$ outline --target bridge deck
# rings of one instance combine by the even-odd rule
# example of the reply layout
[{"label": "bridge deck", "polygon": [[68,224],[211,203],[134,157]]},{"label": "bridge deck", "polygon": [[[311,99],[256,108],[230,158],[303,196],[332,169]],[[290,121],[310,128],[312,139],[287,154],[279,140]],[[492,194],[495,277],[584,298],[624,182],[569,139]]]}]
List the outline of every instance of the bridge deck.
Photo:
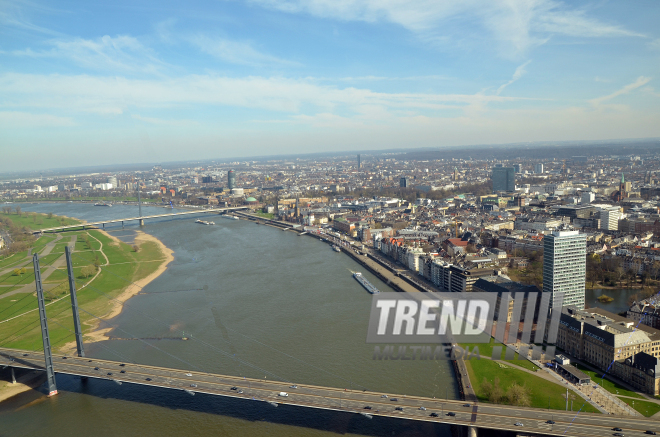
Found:
[{"label": "bridge deck", "polygon": [[[380,393],[298,384],[298,388],[291,388],[289,383],[261,380],[127,363],[88,358],[54,355],[54,366],[57,373],[74,375],[180,390],[288,405],[391,417],[396,417],[414,420],[454,424],[489,429],[507,430],[547,435],[562,435],[598,437],[611,434],[613,427],[622,427],[624,432],[633,431],[641,433],[647,430],[659,430],[660,421],[635,417],[607,416],[598,414],[566,412],[486,404],[463,406],[464,402],[412,396],[400,396],[389,394],[389,398],[382,398]],[[0,348],[0,366],[44,370],[44,358],[42,353]],[[544,422],[552,417],[555,421],[554,426]],[[279,392],[288,392],[288,397],[279,396]],[[523,422],[523,427],[514,426],[515,422]],[[447,416],[448,411],[454,412],[456,416]],[[439,417],[432,417],[430,413],[437,413]],[[420,410],[422,406],[427,410]],[[402,411],[396,410],[400,406]]]},{"label": "bridge deck", "polygon": [[35,230],[34,233],[52,232],[60,230],[73,229],[84,227],[115,223],[150,219],[166,217],[184,215],[217,212],[239,210],[245,209],[248,207],[228,207],[226,208],[219,208],[200,210],[185,211],[181,212],[158,214],[153,215],[116,219],[112,219],[100,221],[71,225]]}]

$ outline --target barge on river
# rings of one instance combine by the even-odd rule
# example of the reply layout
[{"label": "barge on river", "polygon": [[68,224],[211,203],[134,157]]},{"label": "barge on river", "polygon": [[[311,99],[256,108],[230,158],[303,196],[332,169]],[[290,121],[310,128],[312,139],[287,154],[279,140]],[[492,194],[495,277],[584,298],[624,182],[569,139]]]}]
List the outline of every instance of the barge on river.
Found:
[{"label": "barge on river", "polygon": [[377,294],[381,292],[374,286],[359,272],[354,272],[353,276],[368,292],[372,294]]}]

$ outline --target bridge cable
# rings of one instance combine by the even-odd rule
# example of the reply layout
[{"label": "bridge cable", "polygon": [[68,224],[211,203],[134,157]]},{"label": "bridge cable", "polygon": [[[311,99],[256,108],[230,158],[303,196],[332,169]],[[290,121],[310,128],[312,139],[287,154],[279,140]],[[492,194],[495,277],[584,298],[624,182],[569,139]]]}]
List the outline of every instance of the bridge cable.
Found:
[{"label": "bridge cable", "polygon": [[[175,390],[192,391],[190,386],[185,386],[186,382],[182,381],[184,385],[179,386],[174,383],[175,378],[171,377],[171,371],[170,373],[170,377],[159,375],[152,375],[149,370],[143,365],[141,365],[133,360],[103,344],[103,341],[93,343],[103,348],[112,354],[122,359],[122,362],[126,362],[131,364],[142,370],[144,373],[153,379],[164,379],[169,386],[168,388]],[[72,333],[66,336],[75,335],[74,331],[54,320],[51,321]],[[265,401],[267,400],[256,397],[252,394],[252,399]],[[127,379],[126,383],[135,383],[135,382]],[[207,384],[214,384],[217,386],[219,383],[211,382]],[[113,381],[118,382],[113,377]],[[223,385],[228,385],[230,384],[223,383]],[[99,378],[103,380],[107,378]],[[208,375],[208,373],[202,372]]]},{"label": "bridge cable", "polygon": [[[198,338],[193,335],[190,338],[202,344],[208,348],[216,350],[225,356],[247,366],[270,375],[286,383],[293,384],[293,382],[270,371],[262,368],[250,362],[238,357],[234,354],[229,353],[205,341]],[[97,289],[91,285],[87,285],[86,289],[90,289],[106,297],[132,309],[149,318],[152,320],[170,328],[170,324],[156,318],[142,311],[135,309],[123,302]],[[92,314],[80,307],[81,310],[118,329],[157,349],[198,369],[199,368],[156,347],[139,338],[134,336],[127,331],[102,319],[99,317]],[[334,401],[334,399],[327,399],[330,401]],[[121,278],[131,283],[131,281]],[[105,271],[111,273],[107,270],[103,269]],[[326,396],[319,395],[324,398]],[[115,276],[122,277],[115,274]]]},{"label": "bridge cable", "polygon": [[[0,310],[0,314],[1,314],[16,305],[24,299],[31,296],[33,292],[28,292],[23,298],[6,308],[1,311]],[[15,284],[15,286],[17,286],[24,283],[30,276],[26,274],[25,277]],[[67,282],[67,280],[65,280],[55,286],[54,288],[58,287],[63,284]],[[52,265],[57,259],[50,264],[49,264],[42,265],[48,267]],[[24,308],[29,305],[25,305],[19,309],[19,311]],[[31,283],[35,280],[32,278]],[[0,321],[1,324],[5,321]],[[59,269],[54,269],[57,270],[61,270]],[[1,297],[0,297],[1,300],[3,298]],[[62,256],[64,255],[63,253]]]},{"label": "bridge cable", "polygon": [[[206,346],[219,352],[228,358],[235,360],[247,366],[260,371],[263,372],[290,384],[294,383],[270,371],[262,368],[238,357],[234,354],[231,354],[215,346],[197,338],[195,336],[191,336],[190,338],[199,342]],[[174,356],[158,348],[135,336],[129,332],[114,325],[110,325],[124,332],[169,355],[175,358]],[[141,311],[135,310],[154,321],[162,324],[168,327],[171,325],[153,317]],[[90,313],[82,308],[79,309],[109,324],[110,323]],[[105,295],[104,293],[94,289],[94,287],[89,286],[88,288],[98,292],[99,293]],[[106,295],[109,299],[116,300],[116,299]],[[216,375],[203,372],[209,374],[207,375],[217,377]],[[188,363],[189,364],[201,371],[198,367]],[[185,360],[179,359],[180,360],[186,362]],[[321,395],[321,397],[326,398],[326,397]],[[334,399],[327,399],[332,401]]]},{"label": "bridge cable", "polygon": [[[22,314],[16,315],[9,315],[7,319],[0,321],[0,324],[5,323],[11,320],[22,316],[30,312],[35,311],[39,308],[35,308]],[[25,294],[27,295],[14,304],[7,308],[8,309],[12,307],[17,304],[24,299],[33,295],[33,292]],[[47,304],[48,305],[55,303],[69,295],[69,292],[61,297]],[[15,312],[17,312],[30,305],[35,302],[29,302],[25,305],[24,305]],[[56,288],[68,282],[65,280],[52,288]]]},{"label": "bridge cable", "polygon": [[[36,323],[40,322],[38,318],[28,324],[20,328],[12,334],[16,336],[10,339],[5,339],[1,345],[0,343],[0,347],[2,347],[7,344],[8,344],[29,333],[40,326],[35,326],[20,335],[15,335],[20,331],[27,328]],[[71,309],[67,305],[63,310],[56,314],[50,317],[55,317],[66,311]]]},{"label": "bridge cable", "polygon": [[[257,340],[249,336],[231,328],[227,327],[227,329],[253,341],[261,345],[279,353],[309,366],[315,369],[323,372],[343,381],[361,388],[367,390],[368,388],[345,378],[306,362],[304,360],[300,359]],[[144,288],[134,282],[101,267],[100,268],[104,271],[113,275],[141,289]],[[123,302],[98,290],[91,286],[87,286],[98,293],[104,295],[108,298],[116,301],[121,304],[130,308],[131,306],[125,302]],[[144,315],[169,327],[171,325],[154,318],[147,314],[139,310],[132,308]],[[164,297],[160,298],[171,302],[169,298]],[[192,336],[193,339],[202,342],[197,337]],[[210,347],[215,347],[206,343],[205,344]]]}]

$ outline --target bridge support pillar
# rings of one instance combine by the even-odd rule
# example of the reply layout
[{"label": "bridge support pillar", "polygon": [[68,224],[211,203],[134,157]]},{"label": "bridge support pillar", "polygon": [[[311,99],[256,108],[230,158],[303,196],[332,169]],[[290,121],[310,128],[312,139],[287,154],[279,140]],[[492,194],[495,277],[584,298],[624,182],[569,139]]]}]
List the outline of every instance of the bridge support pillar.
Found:
[{"label": "bridge support pillar", "polygon": [[139,219],[139,224],[140,226],[144,226],[144,219]]},{"label": "bridge support pillar", "polygon": [[102,228],[105,229],[105,223],[102,223]]},{"label": "bridge support pillar", "polygon": [[473,426],[468,426],[468,437],[476,437],[478,436],[477,427]]},{"label": "bridge support pillar", "polygon": [[71,301],[74,326],[77,349],[78,356],[83,357],[85,356],[84,352],[82,332],[80,324],[79,311],[77,302],[77,298],[75,280],[71,258],[71,252],[69,246],[65,246],[65,255],[66,259]]},{"label": "bridge support pillar", "polygon": [[15,384],[16,383],[15,372],[13,367],[10,368],[11,370],[12,384]]},{"label": "bridge support pillar", "polygon": [[57,389],[53,365],[51,347],[48,328],[41,276],[38,254],[33,254],[33,262],[36,288],[38,303],[40,323],[41,323],[42,337],[45,361],[45,368],[47,375],[47,379],[49,396],[57,395]]},{"label": "bridge support pillar", "polygon": [[122,229],[124,229],[124,221],[121,222],[122,226]]}]

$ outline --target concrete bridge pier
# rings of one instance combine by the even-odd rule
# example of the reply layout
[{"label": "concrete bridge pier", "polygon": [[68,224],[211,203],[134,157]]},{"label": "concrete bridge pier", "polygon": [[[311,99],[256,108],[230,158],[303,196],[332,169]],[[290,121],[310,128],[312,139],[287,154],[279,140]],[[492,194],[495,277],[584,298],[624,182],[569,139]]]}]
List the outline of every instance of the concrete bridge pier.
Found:
[{"label": "concrete bridge pier", "polygon": [[105,223],[102,223],[102,228],[105,229]]},{"label": "concrete bridge pier", "polygon": [[140,226],[144,226],[144,219],[139,219],[139,224]]},{"label": "concrete bridge pier", "polygon": [[476,437],[478,436],[477,427],[473,426],[468,426],[468,437]]},{"label": "concrete bridge pier", "polygon": [[124,221],[121,222],[122,226],[122,229],[124,229]]},{"label": "concrete bridge pier", "polygon": [[15,372],[13,367],[10,368],[11,370],[12,384],[16,384]]}]

